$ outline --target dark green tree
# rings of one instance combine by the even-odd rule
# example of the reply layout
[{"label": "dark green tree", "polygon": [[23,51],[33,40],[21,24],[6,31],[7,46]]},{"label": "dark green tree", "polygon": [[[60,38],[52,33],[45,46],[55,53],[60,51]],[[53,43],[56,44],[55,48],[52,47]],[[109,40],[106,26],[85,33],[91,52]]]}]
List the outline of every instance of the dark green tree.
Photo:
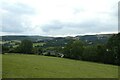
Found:
[{"label": "dark green tree", "polygon": [[99,45],[95,45],[97,46],[97,51],[96,49],[97,53],[97,57],[96,57],[98,62],[100,62],[104,63],[106,61],[106,57],[108,56],[105,56],[107,52],[106,50],[107,50],[105,45],[101,44],[97,44]]},{"label": "dark green tree", "polygon": [[32,51],[33,51],[33,53],[38,55],[42,54],[43,51],[41,47],[34,47]]},{"label": "dark green tree", "polygon": [[108,41],[107,46],[109,55],[112,55],[110,56],[112,60],[111,61],[110,63],[115,64],[116,64],[120,65],[120,33],[116,34],[115,34],[111,37],[110,38]]},{"label": "dark green tree", "polygon": [[2,54],[7,53],[8,53],[10,48],[6,46],[2,45],[1,48],[2,46],[2,51],[1,49]]},{"label": "dark green tree", "polygon": [[71,51],[72,45],[71,47],[72,42],[69,43],[65,46],[63,50],[63,54],[64,54],[66,58],[70,58],[72,54]]},{"label": "dark green tree", "polygon": [[83,46],[83,42],[79,40],[76,40],[76,42],[75,40],[71,46],[72,48],[71,49],[72,57],[76,59],[82,59],[82,55],[84,50]]},{"label": "dark green tree", "polygon": [[20,52],[27,54],[28,54],[32,53],[33,45],[32,41],[28,40],[22,40],[20,45],[18,49],[19,51],[20,49]]},{"label": "dark green tree", "polygon": [[65,57],[70,58],[77,59],[81,59],[82,58],[82,54],[84,49],[83,46],[83,42],[79,40],[75,40],[77,41],[74,41],[70,43],[67,45],[66,46],[64,49],[64,51]]},{"label": "dark green tree", "polygon": [[83,60],[88,61],[92,61],[97,62],[98,60],[97,55],[98,57],[97,48],[97,47],[92,45],[90,46],[85,46],[84,51],[82,56]]}]

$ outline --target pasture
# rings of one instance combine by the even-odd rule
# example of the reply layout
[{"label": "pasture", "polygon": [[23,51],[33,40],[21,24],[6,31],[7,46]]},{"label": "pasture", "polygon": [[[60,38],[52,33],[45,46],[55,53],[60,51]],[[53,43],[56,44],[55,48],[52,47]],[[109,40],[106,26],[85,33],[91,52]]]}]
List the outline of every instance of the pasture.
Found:
[{"label": "pasture", "polygon": [[2,77],[2,54],[0,54],[0,80]]},{"label": "pasture", "polygon": [[63,58],[51,57],[46,56],[32,55],[13,54],[5,54],[2,56],[3,60],[3,66],[2,64],[3,70],[2,77],[5,78],[117,78],[118,76],[118,66],[102,64],[95,63],[83,61],[73,60]]},{"label": "pasture", "polygon": [[46,43],[33,43],[33,47],[38,46],[42,46]]}]

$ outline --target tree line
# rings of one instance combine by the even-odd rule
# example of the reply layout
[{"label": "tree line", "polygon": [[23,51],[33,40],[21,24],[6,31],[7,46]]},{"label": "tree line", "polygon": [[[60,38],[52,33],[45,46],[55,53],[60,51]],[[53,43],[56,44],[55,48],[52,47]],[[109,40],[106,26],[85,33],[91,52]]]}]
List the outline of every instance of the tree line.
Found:
[{"label": "tree line", "polygon": [[[71,40],[66,46],[62,47],[55,47],[49,50],[55,51],[61,53],[63,53],[65,58],[75,59],[78,60],[89,61],[108,64],[120,65],[120,52],[119,54],[120,46],[120,33],[116,34],[114,34],[114,35],[110,37],[106,44],[100,44],[90,45],[86,45],[86,43],[80,40]],[[31,54],[40,54],[44,52],[46,50],[47,52],[47,49],[43,49],[45,48],[40,46],[33,47],[33,42],[29,40],[22,40],[20,45],[18,47],[14,48],[3,46],[2,47],[2,53],[10,52],[13,53],[13,52],[16,53]]]},{"label": "tree line", "polygon": [[66,58],[77,59],[87,61],[97,62],[102,63],[109,64],[120,65],[120,50],[119,52],[120,48],[120,33],[116,34],[113,35],[113,36],[109,38],[108,42],[105,44],[88,45],[85,46],[85,43],[79,40],[74,41],[71,43],[70,43],[63,49],[63,53],[64,53]]}]

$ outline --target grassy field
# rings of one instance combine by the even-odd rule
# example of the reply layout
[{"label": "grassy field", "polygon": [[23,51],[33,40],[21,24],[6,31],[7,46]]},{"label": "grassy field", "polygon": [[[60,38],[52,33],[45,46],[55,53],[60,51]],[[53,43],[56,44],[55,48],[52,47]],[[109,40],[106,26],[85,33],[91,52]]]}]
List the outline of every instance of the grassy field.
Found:
[{"label": "grassy field", "polygon": [[38,46],[42,46],[46,43],[33,43],[33,47]]},{"label": "grassy field", "polygon": [[0,53],[0,80],[2,77],[2,55]]},{"label": "grassy field", "polygon": [[2,56],[3,58],[3,73],[2,77],[5,78],[117,78],[118,72],[118,67],[116,66],[110,65],[100,64],[89,62],[74,60],[67,59],[54,57],[43,56],[33,55],[24,55],[16,54],[18,55],[12,54],[6,54]]},{"label": "grassy field", "polygon": [[0,41],[0,44],[8,43],[8,41]]}]

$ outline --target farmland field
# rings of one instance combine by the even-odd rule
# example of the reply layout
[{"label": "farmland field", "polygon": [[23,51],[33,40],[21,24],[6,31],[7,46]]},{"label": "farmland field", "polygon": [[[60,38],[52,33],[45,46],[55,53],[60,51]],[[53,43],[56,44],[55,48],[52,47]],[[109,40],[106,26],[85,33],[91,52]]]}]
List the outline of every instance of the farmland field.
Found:
[{"label": "farmland field", "polygon": [[42,46],[46,43],[33,43],[33,47],[38,46]]},{"label": "farmland field", "polygon": [[2,77],[5,78],[117,78],[118,72],[118,68],[117,66],[102,64],[95,63],[83,61],[73,60],[61,58],[53,57],[44,56],[32,55],[13,54],[12,54],[6,54],[2,56],[3,60],[3,73]]},{"label": "farmland field", "polygon": [[0,80],[2,77],[2,55],[0,53]]}]

